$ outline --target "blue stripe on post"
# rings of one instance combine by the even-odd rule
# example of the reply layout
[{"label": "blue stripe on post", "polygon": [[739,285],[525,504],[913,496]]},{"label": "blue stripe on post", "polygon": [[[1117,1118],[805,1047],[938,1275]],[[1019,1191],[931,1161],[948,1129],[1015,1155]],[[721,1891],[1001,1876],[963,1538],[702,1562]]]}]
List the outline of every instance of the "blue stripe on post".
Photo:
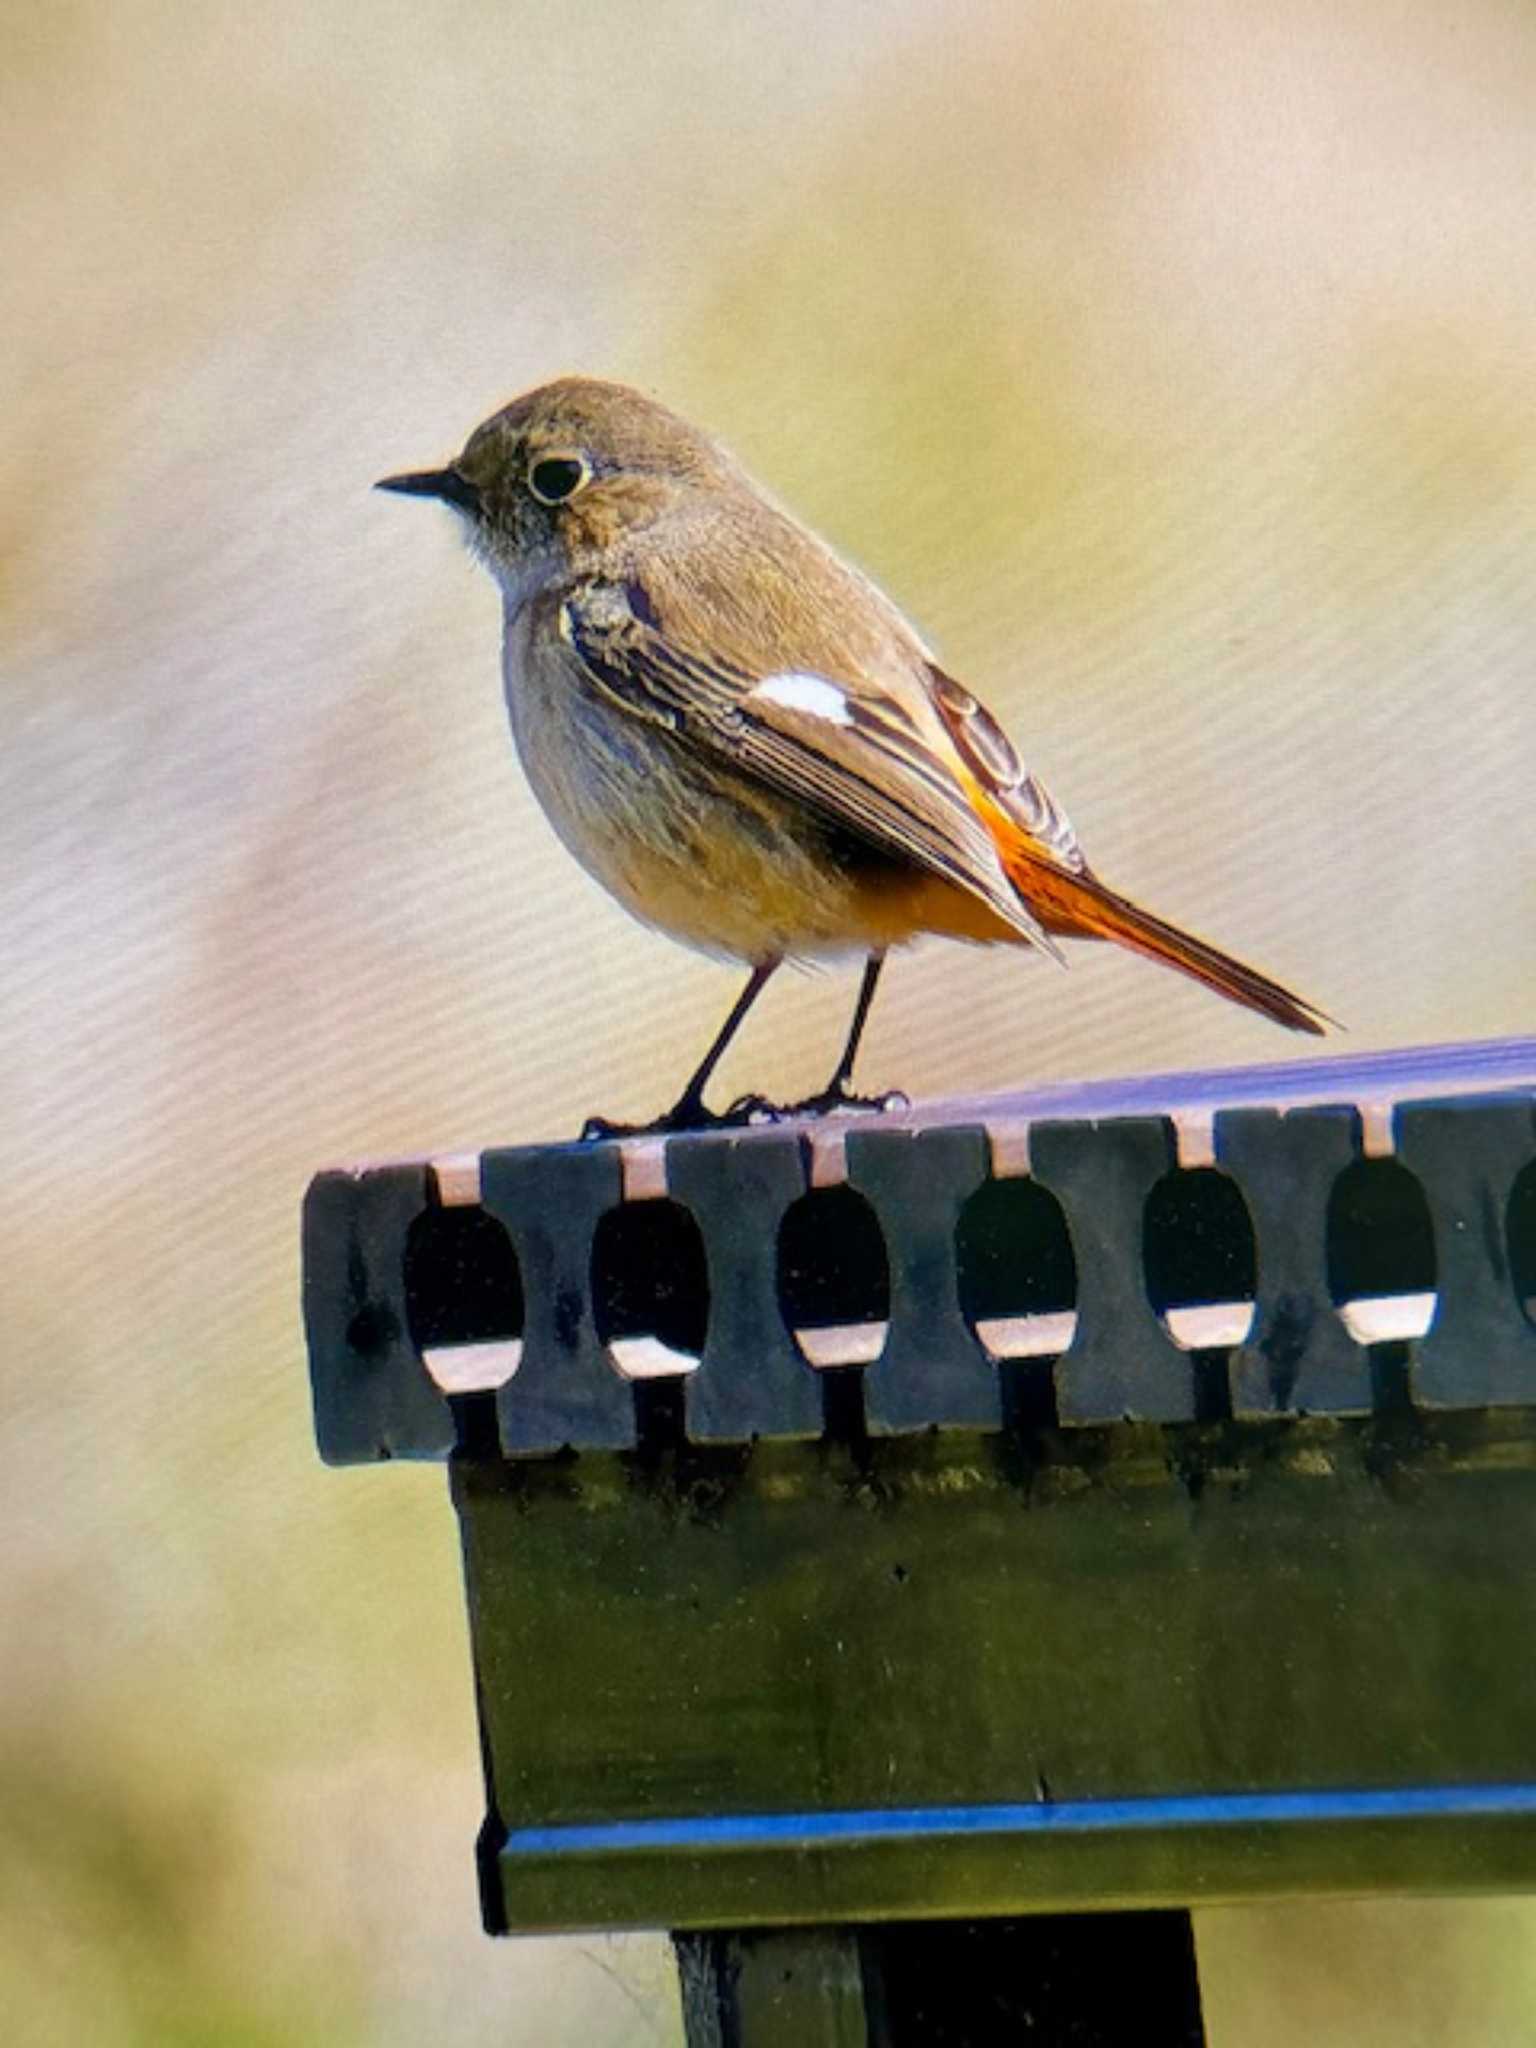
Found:
[{"label": "blue stripe on post", "polygon": [[972,1806],[874,1809],[665,1818],[655,1820],[510,1829],[501,1852],[512,1857],[668,1850],[827,1846],[840,1841],[910,1841],[944,1836],[999,1834],[1064,1835],[1203,1827],[1536,1815],[1536,1785],[1519,1783],[1203,1795]]}]

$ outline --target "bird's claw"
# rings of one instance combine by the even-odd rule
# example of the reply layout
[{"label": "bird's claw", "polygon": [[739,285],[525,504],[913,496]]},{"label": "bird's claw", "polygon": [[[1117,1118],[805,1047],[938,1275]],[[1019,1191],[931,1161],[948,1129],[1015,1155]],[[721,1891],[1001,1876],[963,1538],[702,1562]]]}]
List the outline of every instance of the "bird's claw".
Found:
[{"label": "bird's claw", "polygon": [[760,1094],[750,1093],[736,1098],[728,1107],[719,1121],[733,1127],[747,1127],[778,1122],[788,1112]]},{"label": "bird's claw", "polygon": [[902,1091],[894,1090],[868,1095],[858,1094],[839,1084],[798,1102],[783,1104],[772,1102],[756,1094],[740,1097],[726,1113],[725,1121],[733,1123],[762,1124],[805,1118],[818,1118],[837,1114],[856,1115],[900,1112],[910,1107],[910,1100]]},{"label": "bird's claw", "polygon": [[583,1125],[579,1141],[584,1144],[614,1139],[672,1135],[713,1130],[761,1127],[795,1119],[819,1118],[839,1114],[852,1115],[896,1113],[911,1107],[908,1096],[898,1089],[870,1095],[858,1094],[839,1084],[796,1103],[776,1103],[759,1094],[749,1093],[736,1098],[723,1112],[710,1112],[703,1104],[685,1100],[652,1122],[641,1124],[618,1123],[601,1117],[589,1117]]},{"label": "bird's claw", "polygon": [[593,1116],[586,1119],[579,1134],[578,1142],[584,1144],[636,1135],[644,1127],[619,1123],[601,1117]]},{"label": "bird's claw", "polygon": [[582,1126],[579,1142],[589,1143],[612,1139],[676,1135],[739,1127],[755,1122],[774,1120],[774,1107],[759,1096],[744,1096],[723,1112],[710,1111],[702,1102],[686,1098],[652,1121],[638,1124],[621,1123],[598,1117],[589,1117]]}]

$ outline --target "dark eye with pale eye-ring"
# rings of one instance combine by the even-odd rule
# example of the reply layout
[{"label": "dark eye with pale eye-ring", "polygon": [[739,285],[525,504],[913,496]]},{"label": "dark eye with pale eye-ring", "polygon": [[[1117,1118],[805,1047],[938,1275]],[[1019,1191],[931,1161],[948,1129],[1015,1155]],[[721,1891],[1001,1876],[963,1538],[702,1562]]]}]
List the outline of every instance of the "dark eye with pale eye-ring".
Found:
[{"label": "dark eye with pale eye-ring", "polygon": [[581,457],[572,455],[557,455],[542,458],[533,463],[528,473],[529,487],[533,495],[543,503],[553,505],[569,498],[588,480],[590,473],[587,463]]}]

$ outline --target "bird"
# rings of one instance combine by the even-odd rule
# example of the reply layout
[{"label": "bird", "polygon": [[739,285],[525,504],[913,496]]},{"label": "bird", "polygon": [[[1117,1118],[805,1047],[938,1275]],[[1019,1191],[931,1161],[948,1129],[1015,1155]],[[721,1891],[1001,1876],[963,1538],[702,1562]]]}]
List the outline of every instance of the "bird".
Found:
[{"label": "bird", "polygon": [[[636,388],[587,376],[565,376],[524,393],[486,419],[445,467],[382,477],[378,489],[445,502],[503,595],[503,682],[513,736],[529,783],[555,831],[576,860],[637,919],[698,950],[746,965],[749,979],[673,1106],[646,1125],[589,1118],[584,1138],[905,1106],[899,1091],[861,1095],[851,1087],[855,1061],[888,952],[924,934],[1061,955],[1060,940],[1108,940],[1176,970],[1292,1031],[1320,1034],[1332,1020],[1312,1003],[1108,886],[1088,863],[1068,817],[980,699],[950,674],[892,600],[760,486],[716,439]],[[864,964],[852,1022],[827,1086],[791,1105],[747,1094],[720,1112],[706,1107],[706,1089],[731,1040],[781,964],[855,958]]]}]

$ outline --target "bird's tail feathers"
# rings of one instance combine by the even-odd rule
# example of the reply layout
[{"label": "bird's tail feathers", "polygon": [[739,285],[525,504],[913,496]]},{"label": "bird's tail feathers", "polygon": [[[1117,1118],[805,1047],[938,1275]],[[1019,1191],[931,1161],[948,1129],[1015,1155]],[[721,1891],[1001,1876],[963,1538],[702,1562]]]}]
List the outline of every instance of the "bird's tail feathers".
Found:
[{"label": "bird's tail feathers", "polygon": [[1047,930],[1069,936],[1105,938],[1176,969],[1228,999],[1294,1030],[1320,1036],[1335,1020],[1268,977],[1195,936],[1173,926],[1105,886],[1089,873],[1073,874],[1018,849],[1008,848],[1001,855],[1010,879]]}]

